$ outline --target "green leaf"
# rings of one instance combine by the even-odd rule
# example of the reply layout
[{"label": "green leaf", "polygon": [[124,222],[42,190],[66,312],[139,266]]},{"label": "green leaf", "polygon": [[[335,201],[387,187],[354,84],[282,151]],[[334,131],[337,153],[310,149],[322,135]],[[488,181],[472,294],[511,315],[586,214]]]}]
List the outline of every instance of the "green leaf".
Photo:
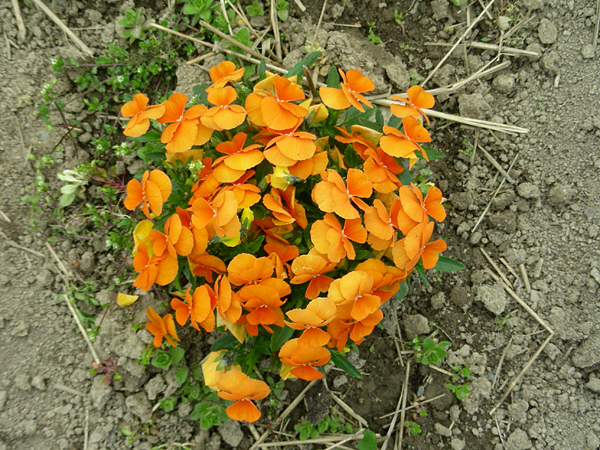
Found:
[{"label": "green leaf", "polygon": [[239,343],[239,342],[232,334],[227,334],[217,339],[211,347],[210,349],[212,353],[213,352],[222,349],[230,350],[234,350]]},{"label": "green leaf", "polygon": [[75,193],[71,193],[71,194],[62,194],[59,200],[59,203],[61,207],[66,207],[72,204],[75,199],[76,195]]},{"label": "green leaf", "polygon": [[377,450],[377,439],[375,433],[369,430],[365,430],[362,439],[358,442],[357,447],[358,450]]},{"label": "green leaf", "polygon": [[172,360],[172,364],[177,364],[183,358],[185,351],[181,348],[177,347],[173,347],[170,349],[170,353],[173,359]]},{"label": "green leaf", "polygon": [[408,284],[405,280],[404,282],[400,283],[398,292],[394,295],[394,298],[398,300],[403,300],[407,294],[409,289]]},{"label": "green leaf", "polygon": [[259,79],[262,80],[266,78],[266,63],[264,59],[261,59],[258,69]]},{"label": "green leaf", "polygon": [[292,68],[284,77],[289,78],[295,75],[298,76],[298,83],[302,79],[303,73],[303,66],[310,67],[320,56],[322,52],[313,52],[303,59]]},{"label": "green leaf", "polygon": [[173,362],[173,357],[170,352],[158,350],[155,357],[151,360],[151,364],[155,367],[160,368],[167,371],[172,364]]},{"label": "green leaf", "polygon": [[438,150],[427,146],[422,146],[426,153],[429,161],[431,161],[444,158],[446,156]]},{"label": "green leaf", "polygon": [[347,360],[345,356],[344,356],[339,352],[335,350],[331,350],[331,360],[337,367],[341,369],[349,375],[358,379],[362,379],[362,374],[358,371],[354,365]]},{"label": "green leaf", "polygon": [[424,270],[421,264],[419,264],[415,266],[415,268],[417,271],[421,280],[426,288],[430,288],[430,284],[428,280]]},{"label": "green leaf", "polygon": [[187,367],[180,367],[173,373],[175,380],[180,384],[184,384],[188,377],[188,371]]},{"label": "green leaf", "polygon": [[160,401],[160,404],[162,408],[165,412],[169,412],[173,410],[175,407],[177,402],[177,398],[175,397],[170,397],[168,398]]},{"label": "green leaf", "polygon": [[331,66],[331,67],[328,74],[326,83],[327,87],[330,87],[338,89],[340,87],[340,83],[338,71],[336,67],[335,66]]},{"label": "green leaf", "polygon": [[460,262],[444,256],[439,256],[438,261],[434,269],[443,272],[456,272],[465,269],[465,266]]},{"label": "green leaf", "polygon": [[287,326],[282,327],[284,328],[279,327],[275,327],[274,333],[271,339],[270,346],[270,350],[274,352],[278,352],[283,345],[290,339],[295,330]]}]

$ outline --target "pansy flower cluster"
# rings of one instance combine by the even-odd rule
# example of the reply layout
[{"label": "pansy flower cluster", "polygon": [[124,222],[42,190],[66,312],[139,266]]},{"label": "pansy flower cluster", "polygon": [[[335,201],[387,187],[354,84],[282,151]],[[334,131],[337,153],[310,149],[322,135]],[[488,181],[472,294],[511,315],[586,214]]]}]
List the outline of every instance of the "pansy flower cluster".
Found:
[{"label": "pansy flower cluster", "polygon": [[[436,222],[442,222],[446,217],[441,190],[427,182],[415,183],[410,172],[418,158],[428,160],[428,152],[420,144],[432,140],[422,121],[429,122],[423,110],[434,106],[433,97],[415,85],[408,90],[408,99],[397,97],[388,123],[363,95],[375,89],[372,81],[355,70],[329,74],[330,86],[320,88],[318,97],[308,99],[297,78],[266,73],[252,87],[244,78],[244,71],[228,61],[210,69],[211,85],[207,87],[201,103],[188,106],[187,96],[176,92],[160,105],[148,105],[148,98],[140,93],[122,107],[122,115],[130,118],[123,134],[133,138],[145,137],[152,126],[166,156],[161,169],[147,170],[127,185],[126,209],[133,210],[139,206],[146,218],[136,226],[133,266],[138,274],[133,285],[148,292],[155,284],[171,288],[173,312],[162,316],[149,307],[147,330],[154,335],[153,346],[176,345],[179,341],[175,324],[209,332],[216,330],[232,333],[238,343],[210,354],[204,364],[204,381],[224,399],[233,402],[226,412],[232,419],[253,422],[261,416],[254,402],[269,395],[267,383],[248,377],[255,367],[243,366],[242,349],[262,342],[263,355],[272,357],[283,378],[321,379],[334,354],[338,362],[350,341],[359,345],[384,317],[380,306],[396,294],[414,268],[421,270],[435,268],[439,253],[447,249],[444,240],[431,240]],[[173,183],[173,174],[184,166],[196,168],[186,183]]]}]

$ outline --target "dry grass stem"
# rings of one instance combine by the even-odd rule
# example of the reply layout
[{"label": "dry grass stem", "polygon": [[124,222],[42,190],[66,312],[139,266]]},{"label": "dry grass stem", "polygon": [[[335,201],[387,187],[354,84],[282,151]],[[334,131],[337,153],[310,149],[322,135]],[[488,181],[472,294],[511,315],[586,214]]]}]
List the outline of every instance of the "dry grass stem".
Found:
[{"label": "dry grass stem", "polygon": [[[388,444],[395,427],[396,422],[401,411],[401,403],[404,395],[404,391],[401,391],[398,401],[396,411],[388,415],[393,417],[386,435],[386,439],[383,444],[380,450],[386,450]],[[387,417],[386,415],[381,417]]]},{"label": "dry grass stem", "polygon": [[357,439],[357,435],[364,433],[364,429],[361,429],[354,435],[347,438],[337,443],[327,447],[326,448],[325,450],[331,450],[337,448],[342,448],[344,443],[348,442],[349,441]]},{"label": "dry grass stem", "polygon": [[205,54],[188,61],[183,65],[187,66],[195,64],[196,64],[204,60],[216,55],[216,53],[211,51],[212,52],[205,53]]},{"label": "dry grass stem", "polygon": [[505,275],[500,269],[497,264],[493,261],[487,252],[482,248],[480,248],[480,249],[482,253],[488,261],[493,267],[496,271],[497,273],[508,286],[513,287],[512,284]]},{"label": "dry grass stem", "polygon": [[[511,56],[523,56],[536,57],[540,55],[536,52],[509,47],[500,46],[500,45],[486,43],[480,42],[468,42],[466,41],[462,44],[466,47],[500,52],[504,55]],[[427,42],[423,45],[428,46],[450,47],[453,44],[447,43]]]},{"label": "dry grass stem", "polygon": [[306,11],[306,7],[304,5],[301,1],[302,0],[294,0],[294,1],[298,7],[302,12],[304,12]]},{"label": "dry grass stem", "polygon": [[531,365],[537,358],[548,343],[552,338],[554,336],[554,332],[550,330],[550,334],[538,349],[531,359],[528,361],[521,371],[513,380],[509,385],[507,389],[499,401],[490,412],[491,416],[504,401]]},{"label": "dry grass stem", "polygon": [[83,397],[87,396],[83,393],[77,390],[64,385],[58,383],[53,385],[53,387],[64,392]]},{"label": "dry grass stem", "polygon": [[84,435],[84,450],[88,450],[89,427],[89,406],[86,406],[85,424]]},{"label": "dry grass stem", "polygon": [[398,340],[394,339],[394,341],[401,365],[403,367],[405,366],[404,362],[404,358],[402,356],[404,349],[404,344],[402,340],[402,334],[397,314],[397,310],[393,309],[394,313],[394,317],[396,328],[396,330],[398,334]]},{"label": "dry grass stem", "polygon": [[509,183],[514,184],[515,184],[515,180],[511,177],[510,177],[509,173],[502,168],[502,167],[485,148],[480,144],[481,151],[482,151],[488,160],[504,177]]},{"label": "dry grass stem", "polygon": [[344,27],[357,28],[361,28],[361,25],[357,23],[355,24],[345,24],[330,22],[323,22],[323,23],[328,25]]},{"label": "dry grass stem", "polygon": [[397,449],[401,450],[404,432],[404,428],[406,408],[406,403],[408,395],[408,383],[410,371],[410,360],[407,362],[405,378],[403,388],[402,407],[401,405],[402,410],[401,414],[399,427],[400,427],[399,433],[399,437]]},{"label": "dry grass stem", "polygon": [[[503,186],[506,180],[504,177],[488,203],[482,214],[475,225],[471,232],[474,233],[485,216],[491,205],[494,199],[497,195]],[[519,154],[517,154],[511,163],[508,170],[509,171],[511,170],[513,166],[516,162],[519,156]]]},{"label": "dry grass stem", "polygon": [[46,255],[42,253],[36,251],[22,246],[18,244],[8,237],[4,232],[0,230],[0,236],[1,236],[5,239],[8,244],[15,248],[29,252],[37,256],[44,258],[46,257]]},{"label": "dry grass stem", "polygon": [[[490,12],[486,10],[486,15],[490,21],[493,21],[493,18]],[[485,7],[482,0],[478,0],[478,2],[482,8],[486,8]]]},{"label": "dry grass stem", "polygon": [[67,287],[70,274],[50,244],[46,241],[46,245],[60,269],[62,273],[61,275],[64,282],[63,288],[65,301],[80,331],[89,347],[96,364],[101,365],[101,360],[89,337],[78,316],[67,294]]},{"label": "dry grass stem", "polygon": [[247,426],[255,440],[258,440],[260,437],[260,433],[259,435],[258,431],[254,425],[255,424],[250,423],[246,423]]},{"label": "dry grass stem", "polygon": [[454,374],[450,372],[440,368],[430,363],[429,368],[449,376],[453,376]]},{"label": "dry grass stem", "polygon": [[276,6],[276,0],[270,0],[270,18],[273,30],[275,41],[275,48],[278,61],[282,61],[283,56],[282,58],[281,38],[279,30],[278,18]]},{"label": "dry grass stem", "polygon": [[231,36],[235,35],[234,34],[227,14],[225,3],[225,0],[220,0],[221,12],[224,17],[228,27],[228,30]]},{"label": "dry grass stem", "polygon": [[506,355],[507,352],[511,345],[514,336],[511,336],[511,337],[507,345],[505,346],[498,364],[494,377],[492,384],[492,389],[494,389],[499,378],[499,374],[500,374],[504,359],[505,359]]},{"label": "dry grass stem", "polygon": [[332,398],[340,407],[361,424],[368,428],[368,422],[354,411],[352,408],[331,391],[327,388]]},{"label": "dry grass stem", "polygon": [[420,85],[422,88],[439,69],[452,53],[457,46],[461,43],[466,36],[471,30],[480,20],[494,2],[494,0],[491,0],[490,2],[479,15],[470,25],[467,29],[448,52]]},{"label": "dry grass stem", "polygon": [[492,67],[491,64],[498,58],[495,58],[470,76],[451,85],[443,87],[432,89],[428,91],[433,95],[446,94],[453,93],[457,91],[470,82],[494,73],[507,67],[510,66],[510,61],[505,61]]},{"label": "dry grass stem", "polygon": [[502,448],[505,448],[504,437],[503,439],[503,434],[500,429],[498,421],[497,416],[494,416],[495,421],[499,436],[502,444]]},{"label": "dry grass stem", "polygon": [[501,257],[502,258],[499,258],[500,261],[515,278],[516,279],[520,278],[519,277],[516,272],[505,259]]},{"label": "dry grass stem", "polygon": [[[152,23],[151,26],[158,29],[191,41],[199,43],[214,50],[214,45],[210,43],[194,38],[154,23]],[[244,55],[238,53],[221,47],[218,51],[238,57],[246,61],[256,64],[260,64],[260,60]],[[281,74],[286,74],[288,71],[272,64],[268,63],[265,65],[268,69]],[[263,55],[259,57],[263,60]]]},{"label": "dry grass stem", "polygon": [[323,18],[327,3],[327,0],[323,0],[323,3],[319,19],[316,27],[315,30],[311,44],[313,47],[314,45],[315,40],[316,42],[318,32],[322,23]]},{"label": "dry grass stem", "polygon": [[16,20],[17,21],[18,31],[19,41],[24,42],[26,38],[26,30],[18,2],[18,0],[12,0],[12,4]]},{"label": "dry grass stem", "polygon": [[6,222],[11,223],[11,221],[9,217],[0,209],[0,215]]},{"label": "dry grass stem", "polygon": [[271,32],[271,25],[268,25],[266,29],[262,31],[262,32],[257,38],[255,42],[253,43],[252,47],[255,51],[258,47],[263,41],[266,35],[270,30]]},{"label": "dry grass stem", "polygon": [[[404,411],[408,411],[412,409],[414,409],[420,406],[421,405],[429,403],[445,396],[447,395],[444,393],[432,398],[421,401],[417,404],[405,408],[404,407]],[[379,417],[380,419],[389,417],[402,412],[403,411],[401,408],[400,410],[400,405],[398,405],[398,409],[395,411]],[[389,426],[394,426],[390,424],[391,425],[384,425],[384,427]]]},{"label": "dry grass stem", "polygon": [[92,50],[78,38],[76,34],[67,27],[41,0],[32,0],[35,4],[71,38],[77,45],[79,48],[90,56],[94,55]]},{"label": "dry grass stem", "polygon": [[[292,402],[272,424],[273,429],[280,424],[297,406],[303,399],[308,391],[319,381],[315,380],[309,383]],[[267,438],[271,431],[266,430],[259,438],[250,448],[249,450],[253,450],[257,448],[261,445],[268,445],[261,443]]]},{"label": "dry grass stem", "polygon": [[240,18],[241,18],[245,25],[254,36],[258,37],[259,35],[257,31],[253,28],[244,12],[243,13],[243,8],[238,9],[234,3],[228,2],[228,4]]},{"label": "dry grass stem", "polygon": [[236,39],[224,33],[203,20],[199,20],[199,24],[210,31],[228,41],[240,49],[255,57],[259,59],[266,58],[266,57],[257,52],[251,48],[241,43]]},{"label": "dry grass stem", "polygon": [[9,61],[12,59],[11,48],[10,41],[5,31],[3,31],[6,47],[6,56]]},{"label": "dry grass stem", "polygon": [[600,28],[600,0],[598,0],[597,5],[596,17],[596,21],[594,34],[593,43],[594,49],[595,51],[598,43]]},{"label": "dry grass stem", "polygon": [[524,265],[520,263],[519,268],[523,281],[527,294],[531,294],[531,287],[526,269]]},{"label": "dry grass stem", "polygon": [[312,439],[278,442],[255,444],[259,448],[285,447],[290,446],[300,445],[317,444],[326,444],[340,442],[338,443],[346,442],[350,440],[357,439],[361,438],[363,434],[363,430],[360,431],[352,435],[343,434],[323,437]]}]

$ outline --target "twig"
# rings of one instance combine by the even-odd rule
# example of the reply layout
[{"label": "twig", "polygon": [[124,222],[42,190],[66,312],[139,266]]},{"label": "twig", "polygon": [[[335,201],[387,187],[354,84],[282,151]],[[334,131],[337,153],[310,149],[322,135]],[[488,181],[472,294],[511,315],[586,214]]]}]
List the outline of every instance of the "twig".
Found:
[{"label": "twig", "polygon": [[499,378],[499,376],[502,366],[504,360],[507,352],[510,347],[511,344],[514,336],[511,336],[511,337],[508,343],[505,347],[502,353],[501,358],[497,367],[494,377],[492,385],[492,389],[494,388]]},{"label": "twig", "polygon": [[[272,424],[273,429],[286,418],[297,406],[303,399],[308,391],[319,381],[315,380],[309,383],[292,402]],[[259,447],[263,441],[267,438],[270,433],[271,432],[267,429],[260,437],[250,448],[249,450],[254,450]]]},{"label": "twig", "polygon": [[401,414],[400,421],[399,439],[397,449],[401,450],[402,446],[403,437],[404,431],[406,401],[408,396],[408,382],[410,371],[410,360],[407,361],[405,380],[404,381],[403,390],[404,394],[402,398],[402,410]]},{"label": "twig", "polygon": [[11,45],[8,37],[6,33],[7,32],[3,30],[6,46],[7,60],[9,60],[9,62],[12,58],[11,49]]},{"label": "twig", "polygon": [[521,265],[520,263],[519,268],[524,284],[527,294],[531,294],[531,286],[529,281],[527,272],[525,267],[522,263]]},{"label": "twig", "polygon": [[230,35],[232,36],[234,35],[233,32],[227,13],[225,4],[225,0],[220,0],[221,10],[227,24]]},{"label": "twig", "polygon": [[500,269],[497,264],[493,261],[487,252],[481,247],[480,249],[482,253],[488,261],[491,264],[498,274],[506,284],[512,288],[512,284],[505,275]]},{"label": "twig", "polygon": [[[502,47],[502,54],[509,56],[523,56],[536,57],[540,55],[536,52],[509,47]],[[466,41],[462,44],[467,47],[475,48],[484,50],[499,51],[501,47],[499,45],[480,42],[468,42]],[[426,46],[432,46],[449,47],[453,45],[449,43],[427,42],[423,44]]]},{"label": "twig", "polygon": [[67,305],[72,314],[79,329],[89,347],[94,359],[97,365],[101,365],[101,361],[97,352],[90,340],[88,335],[67,295],[67,289],[68,281],[70,274],[67,270],[63,263],[53,249],[50,244],[46,240],[46,245],[57,264],[62,272],[62,276],[64,283],[63,287],[64,293],[64,298]]},{"label": "twig", "polygon": [[270,18],[273,30],[275,41],[275,48],[277,57],[279,61],[282,61],[281,37],[279,30],[278,19],[276,5],[276,0],[270,0]]},{"label": "twig", "polygon": [[499,401],[490,412],[491,416],[504,401],[515,386],[534,361],[535,361],[541,352],[552,338],[554,336],[554,332],[552,330],[549,335],[533,356],[524,367],[521,371],[509,385],[502,397]]},{"label": "twig", "polygon": [[480,143],[481,152],[482,151],[488,160],[504,177],[509,183],[514,184],[515,184],[515,180],[511,177],[510,176],[507,171],[505,171],[502,167]]},{"label": "twig", "polygon": [[495,58],[489,62],[467,78],[466,78],[451,85],[433,89],[427,91],[433,95],[454,93],[460,89],[465,85],[470,82],[489,75],[510,66],[510,61],[505,61],[492,67],[491,64],[498,58]]},{"label": "twig", "polygon": [[[199,24],[213,33],[219,36],[228,41],[240,49],[254,56],[260,60],[266,57],[262,55],[251,48],[243,44],[236,39],[224,33],[203,20],[199,20]],[[157,26],[154,23],[153,26]],[[233,52],[237,55],[239,54]]]},{"label": "twig", "polygon": [[11,223],[11,221],[9,217],[0,209],[0,215],[6,222]]},{"label": "twig", "polygon": [[440,368],[430,363],[429,368],[449,376],[452,376],[456,374],[454,374],[450,372]]},{"label": "twig", "polygon": [[183,65],[187,66],[192,65],[202,61],[216,55],[216,53],[211,51],[206,53],[205,54],[188,61]]},{"label": "twig", "polygon": [[306,7],[304,5],[301,1],[302,0],[294,0],[294,1],[298,7],[302,12],[304,12],[306,11]]},{"label": "twig", "polygon": [[463,34],[449,51],[442,59],[438,64],[430,73],[427,77],[420,85],[422,88],[443,64],[446,60],[452,53],[454,50],[461,42],[464,38],[479,21],[487,11],[491,7],[495,0],[491,0],[489,4],[484,9],[480,14],[471,24]]},{"label": "twig", "polygon": [[[393,308],[394,313],[394,317],[396,328],[396,330],[398,334],[398,340],[394,340],[395,345],[398,353],[401,365],[403,367],[405,366],[404,362],[404,358],[402,356],[404,349],[404,344],[402,338],[402,334],[397,314],[397,309]],[[400,341],[400,344],[397,342]]]},{"label": "twig", "polygon": [[327,2],[327,0],[323,0],[323,3],[319,19],[316,27],[315,30],[311,44],[311,46],[314,46],[314,42],[316,41],[318,32],[322,23]]},{"label": "twig", "polygon": [[505,448],[505,445],[501,430],[500,429],[498,421],[497,416],[494,416],[495,421],[498,432],[498,434],[500,438],[502,444],[502,448]]},{"label": "twig", "polygon": [[80,49],[86,53],[90,56],[94,55],[91,49],[78,38],[76,34],[71,31],[41,0],[32,0],[40,9],[48,15],[50,19],[56,23],[80,48]]},{"label": "twig", "polygon": [[350,415],[360,423],[366,427],[370,426],[369,425],[367,421],[355,412],[354,411],[351,407],[344,402],[336,395],[328,389],[331,396],[336,403]]},{"label": "twig", "polygon": [[386,450],[389,441],[394,430],[395,425],[399,414],[400,414],[401,410],[401,403],[404,396],[404,391],[401,391],[398,401],[396,411],[390,414],[391,415],[393,416],[392,421],[387,432],[386,438],[387,436],[387,438],[383,444],[381,450]]},{"label": "twig", "polygon": [[[152,23],[151,26],[158,29],[191,41],[199,43],[214,50],[214,45],[210,43],[194,38],[162,26],[154,23]],[[238,57],[246,61],[259,65],[261,61],[256,59],[221,47],[218,51]],[[267,62],[266,67],[275,72],[282,74],[287,74],[288,71],[272,64],[268,63]],[[261,54],[260,59],[265,59]]]},{"label": "twig", "polygon": [[325,450],[331,450],[335,448],[339,448],[343,446],[341,445],[349,441],[354,440],[361,436],[364,432],[364,429],[360,429],[358,432],[351,436],[350,436],[343,440],[326,448]]},{"label": "twig", "polygon": [[504,265],[515,278],[516,279],[518,279],[519,278],[516,272],[515,271],[505,259],[501,257],[500,259],[499,257],[500,262]]},{"label": "twig", "polygon": [[83,393],[77,390],[64,385],[58,383],[53,385],[53,387],[62,391],[75,395],[83,397],[87,396]]},{"label": "twig", "polygon": [[361,28],[361,26],[359,23],[353,24],[344,24],[332,22],[323,22],[323,23],[328,25],[345,27],[356,28]]},{"label": "twig", "polygon": [[598,43],[598,42],[600,27],[600,0],[597,3],[596,22],[594,34],[594,38],[593,43],[594,49],[595,51]]},{"label": "twig", "polygon": [[[423,401],[419,401],[419,404],[413,405],[405,408],[404,411],[406,411],[417,408],[420,405],[426,404],[436,400],[445,396],[447,395],[444,393],[437,396]],[[395,411],[379,417],[380,419],[389,417],[402,412],[402,410],[398,404],[398,409]],[[384,425],[384,427],[387,426],[392,426],[390,425]]]},{"label": "twig", "polygon": [[86,409],[85,423],[84,438],[84,450],[88,450],[89,427],[89,406],[87,406]]},{"label": "twig", "polygon": [[[486,14],[489,20],[492,21],[493,19],[493,18],[490,12],[488,11],[487,10]],[[483,4],[482,0],[478,0],[479,3],[482,8],[484,8],[484,4]]]},{"label": "twig", "polygon": [[[500,184],[481,215],[473,229],[471,231],[473,234],[485,216],[491,205],[494,199],[503,186],[506,180],[507,179],[503,178]],[[513,160],[508,170],[509,171],[510,171],[517,160],[519,155],[518,153]]]},{"label": "twig", "polygon": [[248,28],[252,34],[253,33],[257,38],[259,36],[258,32],[254,29],[248,20],[248,19],[243,11],[243,7],[238,10],[234,3],[228,2],[228,4],[241,19]]},{"label": "twig", "polygon": [[20,9],[18,2],[18,0],[12,0],[12,4],[16,20],[17,21],[19,41],[21,42],[25,41],[26,37],[26,30],[23,19],[21,14]]},{"label": "twig", "polygon": [[0,236],[1,236],[5,239],[8,244],[15,248],[22,250],[27,251],[37,256],[44,258],[46,258],[46,255],[42,253],[36,251],[22,246],[18,244],[8,237],[4,232],[0,230]]},{"label": "twig", "polygon": [[256,428],[253,423],[247,423],[246,425],[250,431],[255,440],[257,440],[261,437],[260,436]]}]

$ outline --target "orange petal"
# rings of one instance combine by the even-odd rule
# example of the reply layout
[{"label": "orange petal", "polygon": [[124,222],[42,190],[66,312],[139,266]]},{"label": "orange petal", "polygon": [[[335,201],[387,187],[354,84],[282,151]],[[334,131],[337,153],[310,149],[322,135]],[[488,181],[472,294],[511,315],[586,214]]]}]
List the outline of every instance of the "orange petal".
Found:
[{"label": "orange petal", "polygon": [[335,110],[345,110],[351,106],[350,102],[342,90],[328,87],[321,87],[319,90],[320,97],[324,104],[328,107]]}]

